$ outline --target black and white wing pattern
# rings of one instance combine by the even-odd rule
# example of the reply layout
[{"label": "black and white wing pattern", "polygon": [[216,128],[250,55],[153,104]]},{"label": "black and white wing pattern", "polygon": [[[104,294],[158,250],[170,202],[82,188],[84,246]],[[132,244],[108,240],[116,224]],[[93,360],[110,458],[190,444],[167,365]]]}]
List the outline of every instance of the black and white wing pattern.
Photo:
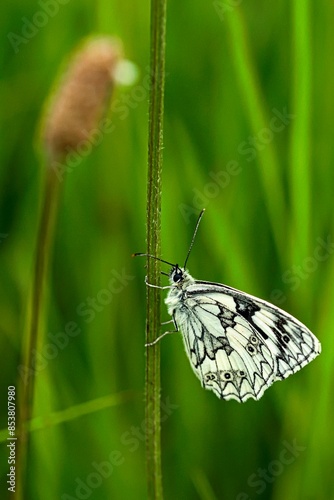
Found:
[{"label": "black and white wing pattern", "polygon": [[200,380],[204,388],[211,390],[220,398],[228,400],[233,399],[243,403],[250,398],[258,400],[273,382],[284,379],[301,369],[321,352],[321,346],[317,338],[299,321],[284,311],[262,300],[224,285],[194,280],[186,270],[175,266],[170,273],[171,288],[166,301],[168,309],[174,320],[176,327],[182,333],[186,351],[189,357],[193,370]]}]

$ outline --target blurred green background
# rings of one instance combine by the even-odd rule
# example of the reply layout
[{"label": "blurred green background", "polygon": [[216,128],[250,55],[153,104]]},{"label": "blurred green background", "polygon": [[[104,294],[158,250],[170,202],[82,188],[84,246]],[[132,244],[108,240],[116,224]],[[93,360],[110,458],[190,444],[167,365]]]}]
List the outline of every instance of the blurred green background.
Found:
[{"label": "blurred green background", "polygon": [[[179,334],[162,340],[162,463],[165,498],[202,499],[333,499],[333,405],[331,399],[334,359],[334,308],[333,128],[334,74],[332,70],[334,7],[333,3],[245,1],[193,2],[186,0],[168,4],[162,226],[162,256],[173,262],[183,263],[200,208],[207,207],[189,262],[189,270],[196,278],[221,282],[270,300],[305,322],[322,342],[323,353],[305,369],[267,391],[259,402],[224,402],[201,388],[185,355]],[[1,429],[6,429],[6,388],[17,383],[20,349],[25,328],[28,292],[31,284],[42,173],[34,143],[42,108],[62,62],[84,37],[93,33],[117,35],[123,40],[126,56],[139,67],[138,81],[131,87],[117,87],[109,113],[115,128],[89,156],[84,157],[67,176],[62,197],[48,290],[49,300],[46,328],[37,379],[27,499],[139,499],[146,498],[144,428],[145,299],[144,260],[131,260],[131,253],[145,250],[146,179],[148,96],[146,85],[149,60],[149,3],[112,1],[56,2],[26,0],[2,5],[1,95],[3,126],[1,134],[0,288],[1,368]],[[8,450],[1,432],[1,499],[7,496]],[[81,332],[63,346],[60,339],[69,322],[76,322]],[[115,275],[119,286],[108,304],[102,291]],[[78,311],[87,310],[89,297],[96,300],[96,311],[84,315]],[[169,319],[163,305],[162,321]]]}]

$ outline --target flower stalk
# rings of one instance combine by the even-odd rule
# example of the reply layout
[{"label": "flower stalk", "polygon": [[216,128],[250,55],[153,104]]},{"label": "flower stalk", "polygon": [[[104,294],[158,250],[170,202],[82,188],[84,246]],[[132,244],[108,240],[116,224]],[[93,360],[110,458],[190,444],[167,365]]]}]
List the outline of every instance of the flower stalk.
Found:
[{"label": "flower stalk", "polygon": [[115,70],[120,57],[120,44],[113,39],[103,37],[89,40],[76,53],[56,92],[50,101],[42,124],[40,141],[42,145],[43,161],[45,168],[45,175],[34,265],[33,278],[26,329],[27,333],[22,351],[22,360],[18,370],[20,376],[18,382],[18,405],[19,413],[18,428],[19,434],[16,469],[16,485],[15,500],[20,500],[26,497],[26,481],[29,452],[29,423],[33,415],[33,408],[36,379],[36,374],[33,358],[43,342],[44,319],[46,307],[45,293],[48,276],[49,262],[51,258],[60,196],[62,175],[53,168],[58,161],[63,161],[66,171],[66,158],[69,153],[76,151],[81,143],[88,140],[101,119],[107,108],[111,92],[115,82]]}]

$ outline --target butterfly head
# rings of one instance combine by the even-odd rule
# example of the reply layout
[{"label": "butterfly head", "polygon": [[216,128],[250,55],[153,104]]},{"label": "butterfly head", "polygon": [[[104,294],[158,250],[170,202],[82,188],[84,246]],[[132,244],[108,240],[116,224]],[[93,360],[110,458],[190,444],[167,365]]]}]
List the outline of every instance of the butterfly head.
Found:
[{"label": "butterfly head", "polygon": [[177,264],[173,265],[171,270],[169,274],[169,280],[171,284],[177,287],[180,287],[184,285],[184,284],[188,284],[192,279],[188,272],[183,268],[182,268],[178,266],[180,265]]},{"label": "butterfly head", "polygon": [[192,249],[199,225],[205,210],[203,208],[198,217],[195,229],[188,252],[185,261],[183,268],[177,264],[173,264],[169,262],[154,255],[146,253],[135,253],[131,256],[145,256],[154,259],[171,266],[171,270],[168,274],[164,272],[161,274],[167,275],[171,284],[172,285],[177,288],[180,289],[187,286],[195,281],[186,270],[186,266],[191,250]]}]

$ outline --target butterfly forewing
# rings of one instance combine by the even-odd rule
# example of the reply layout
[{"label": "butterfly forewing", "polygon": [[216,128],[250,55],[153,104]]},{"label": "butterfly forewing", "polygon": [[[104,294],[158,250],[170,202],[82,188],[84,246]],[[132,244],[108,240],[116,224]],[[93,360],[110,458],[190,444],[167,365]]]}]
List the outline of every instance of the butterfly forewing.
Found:
[{"label": "butterfly forewing", "polygon": [[318,355],[321,349],[320,344],[316,338],[304,325],[284,311],[260,299],[221,284],[193,280],[187,272],[183,270],[184,275],[177,285],[172,286],[166,301],[177,327],[182,332],[186,350],[194,371],[205,388],[213,391],[219,397],[227,400],[232,399],[243,402],[250,398],[258,400],[274,381],[284,379],[304,366]]}]

